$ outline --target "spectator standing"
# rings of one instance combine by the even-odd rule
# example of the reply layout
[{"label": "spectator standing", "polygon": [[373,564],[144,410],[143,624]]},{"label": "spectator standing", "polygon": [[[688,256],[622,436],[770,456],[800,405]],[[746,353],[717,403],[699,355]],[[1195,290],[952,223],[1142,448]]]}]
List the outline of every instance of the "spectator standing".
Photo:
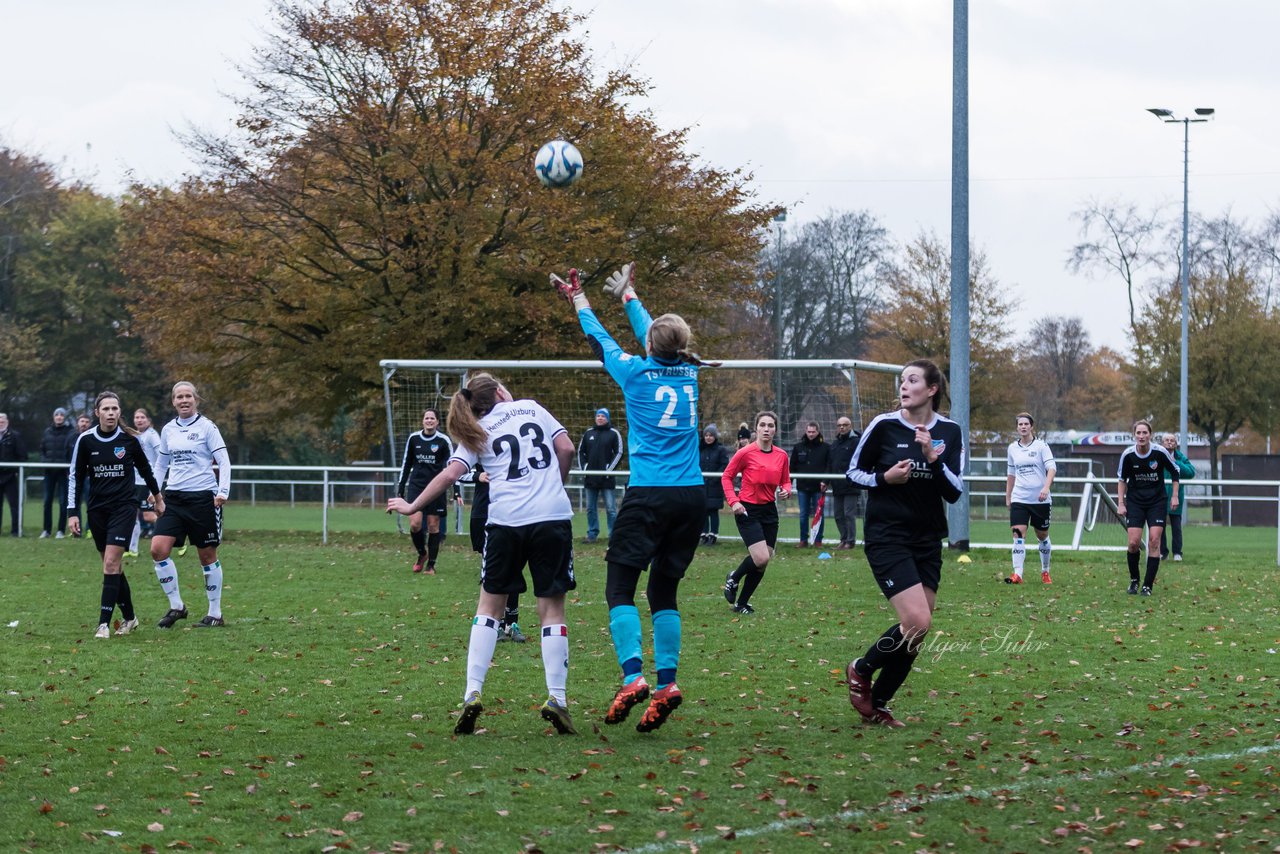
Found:
[{"label": "spectator standing", "polygon": [[[67,524],[67,500],[68,470],[60,465],[44,470],[44,494],[41,538],[48,538],[55,533],[52,522],[53,502],[58,502],[58,523],[55,538],[64,538]],[[39,449],[42,462],[63,464],[70,460],[68,440],[76,430],[67,420],[67,411],[61,407],[54,409],[51,425],[44,430]]]},{"label": "spectator standing", "polygon": [[719,441],[719,430],[714,423],[708,425],[703,432],[703,442],[700,448],[700,468],[704,473],[715,472],[714,476],[704,477],[706,493],[706,520],[701,541],[704,545],[717,545],[720,519],[720,511],[724,506],[725,500],[720,475],[729,463],[730,457],[728,450]]},{"label": "spectator standing", "polygon": [[[790,469],[792,475],[827,475],[830,471],[830,449],[824,440],[818,424],[812,420],[806,424],[805,435],[790,453]],[[827,482],[813,479],[798,478],[795,482],[795,489],[799,500],[800,516],[800,537],[799,548],[809,547],[810,526],[821,495],[825,492]],[[820,518],[813,544],[818,547],[822,541],[825,518]]]},{"label": "spectator standing", "polygon": [[737,437],[736,448],[740,450],[750,444],[753,438],[751,430],[746,422],[742,422],[739,427]]},{"label": "spectator standing", "polygon": [[[620,434],[611,424],[609,409],[601,408],[595,412],[595,424],[584,433],[577,450],[579,469],[596,472],[615,470],[622,457],[622,442]],[[608,530],[611,535],[616,517],[615,477],[607,475],[589,474],[584,477],[587,528],[586,543],[594,543],[599,536],[598,499],[603,499]]]},{"label": "spectator standing", "polygon": [[835,521],[839,532],[840,541],[836,549],[841,550],[853,549],[857,540],[857,522],[862,490],[846,476],[861,435],[860,431],[853,429],[851,418],[842,416],[836,421],[836,435],[830,446],[829,453]]},{"label": "spectator standing", "polygon": [[[66,446],[64,450],[65,456],[68,461],[72,459],[75,446],[81,434],[89,430],[93,425],[92,419],[86,412],[77,418],[74,430],[68,434]],[[69,518],[72,514],[79,522],[81,518],[79,507],[87,506],[89,484],[86,482],[83,486],[83,490],[77,507],[68,507]],[[77,524],[76,528],[72,533],[73,537],[80,538],[83,525]]]},{"label": "spectator standing", "polygon": [[[7,499],[10,507],[11,536],[17,537],[19,533],[19,484],[22,470],[16,467],[2,467],[0,471],[0,523],[2,523],[4,503]],[[7,414],[0,412],[0,463],[25,462],[27,458],[27,449],[19,432],[11,426]]]},{"label": "spectator standing", "polygon": [[[1172,502],[1173,484],[1165,483],[1166,500],[1169,506],[1166,530],[1171,531],[1172,545],[1172,559],[1176,562],[1182,561],[1183,542],[1182,525],[1185,505],[1185,490],[1184,481],[1195,478],[1195,469],[1185,454],[1180,451],[1178,433],[1165,433],[1162,438],[1162,444],[1174,459],[1180,474],[1177,501]],[[1162,530],[1161,539],[1161,559],[1167,559],[1170,554],[1166,534]]]}]

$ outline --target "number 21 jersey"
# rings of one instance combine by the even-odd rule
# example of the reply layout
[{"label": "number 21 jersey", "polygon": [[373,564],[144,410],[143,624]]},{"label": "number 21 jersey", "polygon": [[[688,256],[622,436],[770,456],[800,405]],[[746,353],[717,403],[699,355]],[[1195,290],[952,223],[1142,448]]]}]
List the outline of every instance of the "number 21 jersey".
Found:
[{"label": "number 21 jersey", "polygon": [[458,443],[449,461],[460,461],[470,469],[478,462],[490,478],[489,524],[513,527],[572,518],[573,508],[561,478],[560,465],[553,446],[555,438],[567,431],[548,411],[534,400],[501,401],[479,421],[487,436],[484,447],[479,455]]}]

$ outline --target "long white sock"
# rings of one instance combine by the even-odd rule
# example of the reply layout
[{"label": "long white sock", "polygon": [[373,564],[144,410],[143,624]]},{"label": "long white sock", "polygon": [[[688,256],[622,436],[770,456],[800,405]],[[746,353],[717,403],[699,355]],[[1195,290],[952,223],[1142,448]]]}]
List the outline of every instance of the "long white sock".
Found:
[{"label": "long white sock", "polygon": [[567,626],[562,624],[542,626],[541,650],[548,694],[562,706],[566,705],[566,691],[568,671],[569,647],[567,637]]},{"label": "long white sock", "polygon": [[203,567],[206,589],[209,605],[209,617],[221,618],[222,614],[220,603],[223,581],[223,571],[220,561],[216,560],[213,564]]},{"label": "long white sock", "polygon": [[156,574],[163,591],[168,598],[170,609],[181,610],[184,606],[180,593],[176,565],[171,559],[167,558],[154,564]]},{"label": "long white sock", "polygon": [[137,553],[141,531],[141,524],[136,518],[131,537],[128,551]]},{"label": "long white sock", "polygon": [[1013,541],[1012,556],[1012,566],[1014,574],[1020,578],[1023,576],[1025,557],[1025,539],[1015,537]]},{"label": "long white sock", "polygon": [[497,628],[499,621],[488,616],[476,615],[471,628],[467,660],[467,681],[463,701],[473,692],[483,692],[484,683],[495,651],[498,637]]},{"label": "long white sock", "polygon": [[1049,537],[1039,542],[1039,551],[1042,568],[1042,571],[1048,572],[1050,568],[1052,546]]}]

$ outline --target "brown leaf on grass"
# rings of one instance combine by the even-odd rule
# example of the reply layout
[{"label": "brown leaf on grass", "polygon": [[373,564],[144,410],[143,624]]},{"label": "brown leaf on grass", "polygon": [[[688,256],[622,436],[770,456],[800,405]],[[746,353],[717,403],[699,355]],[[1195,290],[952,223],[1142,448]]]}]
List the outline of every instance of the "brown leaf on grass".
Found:
[{"label": "brown leaf on grass", "polygon": [[348,823],[360,821],[365,815],[359,811],[352,811],[343,816],[343,821]]},{"label": "brown leaf on grass", "polygon": [[1142,846],[1144,843],[1144,841],[1136,838],[1131,838],[1124,843],[1125,847],[1132,849],[1135,849]]},{"label": "brown leaf on grass", "polygon": [[53,811],[54,807],[52,803],[44,799],[38,810],[42,814],[47,814]]},{"label": "brown leaf on grass", "polygon": [[154,822],[147,825],[146,829],[151,832],[160,832],[164,830],[164,825],[158,822]]},{"label": "brown leaf on grass", "polygon": [[162,746],[156,746],[154,749],[155,754],[160,755],[169,755],[169,751]]}]

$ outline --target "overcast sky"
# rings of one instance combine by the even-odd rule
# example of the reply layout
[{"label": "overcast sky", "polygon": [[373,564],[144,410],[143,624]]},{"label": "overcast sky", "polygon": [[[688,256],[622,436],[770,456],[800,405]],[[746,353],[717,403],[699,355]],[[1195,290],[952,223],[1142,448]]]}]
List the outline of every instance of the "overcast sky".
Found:
[{"label": "overcast sky", "polygon": [[[1020,329],[1045,314],[1080,315],[1095,342],[1126,350],[1124,288],[1117,280],[1068,274],[1064,261],[1079,232],[1072,215],[1094,198],[1181,210],[1182,126],[1161,125],[1144,108],[1217,108],[1215,121],[1191,128],[1191,208],[1211,217],[1228,212],[1255,225],[1280,205],[1280,113],[1273,109],[1279,68],[1273,42],[1280,29],[1280,4],[1241,0],[971,0],[970,13],[971,237],[1017,300]],[[691,149],[705,164],[752,171],[759,199],[789,207],[788,229],[831,211],[867,209],[903,243],[926,229],[950,237],[952,1],[946,0],[600,0],[573,6],[590,15],[586,37],[600,67],[628,66],[654,86],[646,105],[664,128],[691,127]],[[192,124],[215,131],[229,130],[235,112],[225,94],[244,90],[237,67],[271,24],[267,0],[111,0],[59,0],[45,3],[0,0],[7,41],[0,55],[0,142],[60,164],[65,176],[83,178],[116,193],[132,178],[170,183],[194,167],[174,134]]]}]

